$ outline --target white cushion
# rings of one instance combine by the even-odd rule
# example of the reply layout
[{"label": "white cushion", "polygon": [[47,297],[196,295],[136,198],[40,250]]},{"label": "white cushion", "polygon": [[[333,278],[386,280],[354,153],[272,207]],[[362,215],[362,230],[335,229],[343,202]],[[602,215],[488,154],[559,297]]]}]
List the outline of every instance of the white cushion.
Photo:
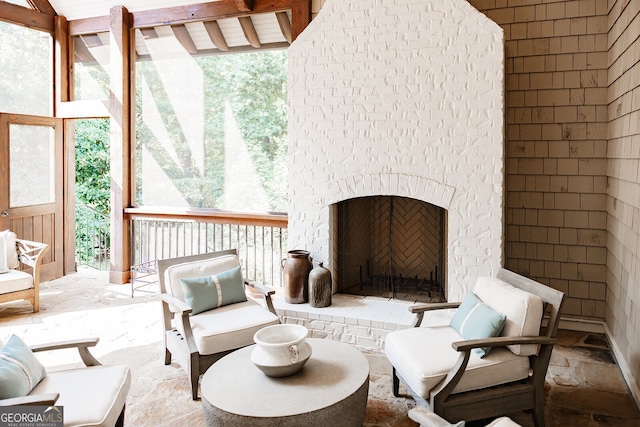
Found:
[{"label": "white cushion", "polygon": [[501,417],[496,419],[486,426],[487,427],[521,427],[521,425],[514,422],[514,421],[507,417]]},{"label": "white cushion", "polygon": [[10,270],[6,273],[0,274],[0,294],[3,294],[30,289],[34,287],[33,280],[33,276],[25,272],[16,270]]},{"label": "white cushion", "polygon": [[[251,299],[247,301],[224,306],[189,317],[195,342],[200,354],[212,354],[253,344],[253,335],[261,328],[279,323],[278,317]],[[182,332],[181,327],[178,328]]]},{"label": "white cushion", "polygon": [[[460,353],[451,348],[451,342],[464,340],[454,329],[448,326],[440,326],[413,328],[396,331],[387,334],[385,345],[386,356],[410,388],[424,398],[429,400],[429,393],[436,385],[442,381],[450,370],[455,365]],[[453,392],[457,393],[502,384],[522,379],[528,376],[530,367],[528,357],[515,355],[505,348],[495,348],[486,356],[482,358],[472,351],[467,369]]]},{"label": "white cushion", "polygon": [[16,269],[19,265],[19,260],[17,251],[16,246],[16,240],[17,236],[15,233],[8,230],[0,232],[0,242],[4,240],[4,246],[3,248],[5,253],[4,255],[6,258],[6,264],[9,269]]},{"label": "white cushion", "polygon": [[[538,336],[540,332],[540,328],[543,311],[543,303],[540,297],[515,287],[499,279],[492,277],[478,277],[473,292],[486,304],[494,310],[506,315],[506,320],[501,335],[505,337]],[[517,355],[527,356],[536,354],[538,345],[514,345],[507,347]]]},{"label": "white cushion", "polygon": [[224,255],[215,258],[198,261],[192,261],[174,265],[167,268],[164,273],[164,280],[167,292],[184,302],[184,293],[180,279],[183,278],[196,278],[208,276],[221,273],[234,268],[240,265],[238,255]]},{"label": "white cushion", "polygon": [[131,376],[129,368],[124,365],[102,365],[54,372],[48,372],[46,377],[32,390],[31,395],[46,393],[59,393],[60,396],[56,404],[64,407],[64,426],[114,426],[124,406],[131,382]]}]

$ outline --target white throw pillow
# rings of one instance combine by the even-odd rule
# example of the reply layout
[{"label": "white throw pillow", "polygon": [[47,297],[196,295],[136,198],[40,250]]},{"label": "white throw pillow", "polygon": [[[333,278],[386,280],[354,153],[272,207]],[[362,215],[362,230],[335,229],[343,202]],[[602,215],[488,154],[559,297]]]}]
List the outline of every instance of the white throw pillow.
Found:
[{"label": "white throw pillow", "polygon": [[[13,232],[9,230],[4,231],[0,232],[0,238],[4,241],[2,247],[4,254],[0,253],[0,267],[4,265],[2,259],[4,259],[6,263],[6,268],[10,269],[14,269],[19,266],[19,262],[18,255],[16,249],[16,241],[17,235]],[[0,268],[0,272],[2,269]]]},{"label": "white throw pillow", "polygon": [[7,262],[6,251],[6,236],[8,232],[8,230],[4,231],[0,231],[0,274],[2,273],[6,273],[9,271]]}]

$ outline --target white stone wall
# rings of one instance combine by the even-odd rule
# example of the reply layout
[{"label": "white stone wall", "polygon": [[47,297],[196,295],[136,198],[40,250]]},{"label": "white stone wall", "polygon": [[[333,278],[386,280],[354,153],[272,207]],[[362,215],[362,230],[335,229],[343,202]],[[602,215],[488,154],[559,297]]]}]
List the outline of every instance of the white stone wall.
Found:
[{"label": "white stone wall", "polygon": [[476,276],[493,274],[502,264],[503,240],[503,104],[504,70],[503,38],[502,29],[463,0],[364,0],[358,1],[328,0],[309,26],[289,48],[289,241],[290,249],[308,249],[316,261],[331,261],[331,204],[354,197],[376,195],[394,195],[412,197],[444,208],[448,211],[446,275],[449,301],[459,299],[475,282]]}]

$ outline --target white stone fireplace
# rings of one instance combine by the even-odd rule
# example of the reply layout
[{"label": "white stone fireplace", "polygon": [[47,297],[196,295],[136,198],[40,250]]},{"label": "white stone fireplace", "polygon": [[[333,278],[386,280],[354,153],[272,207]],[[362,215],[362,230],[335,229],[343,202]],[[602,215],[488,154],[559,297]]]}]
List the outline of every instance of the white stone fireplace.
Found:
[{"label": "white stone fireplace", "polygon": [[446,209],[443,276],[448,300],[457,300],[472,287],[477,276],[493,274],[502,264],[503,246],[504,163],[503,133],[504,53],[502,29],[464,0],[328,0],[317,17],[289,48],[289,248],[310,250],[315,261],[323,261],[337,278],[336,203],[352,198],[381,195],[409,197]]}]

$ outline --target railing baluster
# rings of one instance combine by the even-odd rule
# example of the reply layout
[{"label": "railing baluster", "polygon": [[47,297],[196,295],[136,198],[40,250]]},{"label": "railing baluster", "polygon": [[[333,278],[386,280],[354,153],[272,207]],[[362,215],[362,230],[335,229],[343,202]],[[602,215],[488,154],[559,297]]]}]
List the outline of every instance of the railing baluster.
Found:
[{"label": "railing baluster", "polygon": [[[286,243],[286,228],[249,224],[213,223],[202,221],[132,219],[132,265],[148,262],[163,258],[236,248],[241,259],[247,279],[260,281],[272,286],[282,287],[282,278],[280,263]],[[102,256],[103,260],[108,261],[107,257]]]}]

